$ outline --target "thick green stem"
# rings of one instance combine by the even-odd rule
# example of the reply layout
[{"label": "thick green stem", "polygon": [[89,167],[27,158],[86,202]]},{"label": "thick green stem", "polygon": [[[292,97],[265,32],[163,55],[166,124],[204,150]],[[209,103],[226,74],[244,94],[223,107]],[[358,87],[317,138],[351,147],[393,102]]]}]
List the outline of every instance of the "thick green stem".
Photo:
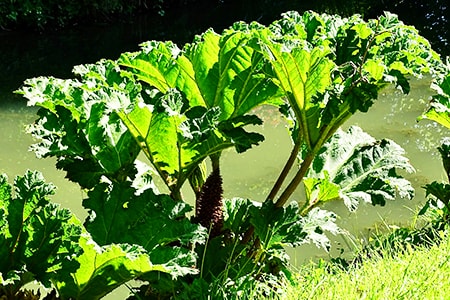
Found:
[{"label": "thick green stem", "polygon": [[301,164],[300,168],[294,177],[275,203],[275,206],[279,208],[280,207],[284,206],[284,205],[292,194],[296,189],[302,180],[309,168],[314,158],[316,151],[309,151]]},{"label": "thick green stem", "polygon": [[349,114],[344,114],[341,118],[332,124],[327,125],[322,128],[320,138],[316,143],[313,149],[309,151],[303,160],[299,169],[294,177],[289,184],[285,189],[278,199],[275,204],[276,207],[280,207],[284,206],[284,205],[303,179],[307,172],[315,156],[320,149],[324,144],[349,117]]},{"label": "thick green stem", "polygon": [[171,189],[171,195],[170,193],[171,198],[178,202],[179,202],[183,201],[183,197],[181,193],[181,190],[178,188],[176,187]]},{"label": "thick green stem", "polygon": [[297,158],[300,147],[300,142],[296,142],[291,152],[290,156],[285,165],[283,169],[269,194],[267,198],[267,200],[273,200],[280,189],[284,181],[289,173]]}]

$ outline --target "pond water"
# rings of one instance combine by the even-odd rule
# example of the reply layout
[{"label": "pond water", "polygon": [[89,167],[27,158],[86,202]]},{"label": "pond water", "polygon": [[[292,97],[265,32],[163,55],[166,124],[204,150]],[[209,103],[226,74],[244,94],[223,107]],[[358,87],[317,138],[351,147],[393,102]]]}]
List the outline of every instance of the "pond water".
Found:
[{"label": "pond water", "polygon": [[[109,28],[100,26],[91,30],[89,35],[85,36],[82,31],[75,30],[70,34],[70,38],[57,34],[53,36],[23,35],[18,37],[0,36],[0,66],[3,70],[0,80],[0,140],[3,144],[0,148],[0,172],[8,175],[11,181],[17,175],[23,175],[27,169],[40,170],[48,182],[53,182],[58,188],[53,200],[70,209],[82,220],[87,215],[81,204],[84,195],[78,186],[64,179],[65,173],[55,169],[55,159],[38,159],[27,149],[33,142],[32,137],[25,133],[25,127],[36,119],[36,108],[26,107],[24,100],[19,96],[12,93],[25,78],[41,75],[52,75],[58,77],[69,77],[71,66],[82,63],[91,63],[103,57],[115,59],[121,52],[135,50],[138,44],[146,40],[149,35],[139,28],[132,29],[130,25],[125,25],[118,31],[113,31]],[[339,217],[338,224],[358,239],[366,237],[374,226],[386,223],[397,225],[410,223],[413,217],[425,200],[425,193],[421,186],[434,180],[443,180],[445,176],[436,147],[441,139],[449,133],[441,127],[429,121],[416,122],[417,117],[426,109],[428,99],[431,94],[428,79],[413,80],[410,94],[405,96],[394,89],[386,89],[379,98],[368,114],[358,113],[344,126],[358,125],[377,139],[386,138],[392,139],[405,149],[407,156],[417,171],[413,174],[405,174],[415,187],[416,195],[413,200],[398,199],[387,203],[385,207],[375,207],[362,203],[356,213],[350,213],[341,202],[328,203],[324,208],[336,212]],[[264,118],[264,125],[255,129],[263,133],[266,139],[261,145],[239,156],[233,151],[226,151],[223,155],[222,167],[225,197],[246,197],[258,200],[264,200],[288,157],[291,149],[291,143],[285,124],[280,115],[271,108],[266,108],[257,112]],[[309,244],[289,251],[294,265],[298,265],[308,260],[335,255],[343,249],[347,250],[352,245],[348,238],[339,236],[333,238],[333,248],[329,254]],[[300,188],[293,196],[293,200],[304,199]],[[152,38],[158,39],[159,35],[155,33]]]}]

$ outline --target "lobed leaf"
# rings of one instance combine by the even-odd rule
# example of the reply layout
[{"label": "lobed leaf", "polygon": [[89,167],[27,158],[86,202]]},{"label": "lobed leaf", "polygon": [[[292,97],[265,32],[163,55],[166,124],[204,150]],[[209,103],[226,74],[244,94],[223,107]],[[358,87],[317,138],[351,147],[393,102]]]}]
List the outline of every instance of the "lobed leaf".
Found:
[{"label": "lobed leaf", "polygon": [[322,104],[315,102],[315,97],[319,94],[325,92],[331,83],[331,72],[334,67],[334,63],[326,57],[329,53],[328,49],[319,47],[309,50],[307,45],[300,41],[292,47],[291,40],[286,41],[287,44],[279,43],[269,40],[270,35],[262,41],[262,51],[274,70],[274,76],[287,97],[290,107],[293,111],[300,130],[302,138],[310,149],[314,147],[318,140],[319,136],[319,124],[320,120],[318,114]]},{"label": "lobed leaf", "polygon": [[131,183],[125,183],[99,184],[88,194],[88,198],[82,203],[90,212],[91,218],[86,221],[85,225],[95,241],[102,246],[115,243],[123,243],[139,245],[146,250],[152,259],[152,263],[170,265],[172,269],[180,269],[171,275],[175,276],[179,272],[183,275],[197,271],[190,267],[195,264],[195,254],[187,246],[191,244],[204,243],[206,236],[206,231],[200,226],[192,223],[187,219],[186,215],[192,208],[183,202],[176,202],[167,195],[155,195],[151,189],[144,190],[138,196],[135,189],[131,187]]},{"label": "lobed leaf", "polygon": [[61,299],[83,299],[90,300],[99,299],[103,297],[119,286],[148,272],[162,272],[167,273],[171,271],[165,265],[153,264],[150,260],[148,254],[141,248],[135,245],[121,244],[114,244],[101,247],[91,240],[90,235],[84,234],[80,240],[80,245],[83,249],[83,253],[76,259],[80,266],[75,272],[71,273],[64,269],[54,282]]},{"label": "lobed leaf", "polygon": [[333,212],[322,210],[316,207],[309,211],[307,215],[303,217],[302,221],[303,229],[307,236],[307,240],[311,241],[319,248],[324,249],[328,251],[331,246],[329,239],[325,233],[325,231],[329,232],[335,235],[342,233],[342,230],[337,226],[335,222],[337,217]]},{"label": "lobed leaf", "polygon": [[301,214],[297,202],[291,202],[288,206],[278,209],[272,201],[266,201],[260,206],[253,205],[249,207],[250,217],[250,223],[254,226],[255,234],[260,240],[262,245],[263,250],[269,253],[276,249],[280,249],[280,247],[289,246],[294,247],[311,241],[318,247],[329,250],[330,246],[329,240],[325,233],[328,232],[335,234],[342,233],[335,223],[337,217],[334,213],[316,208],[313,209],[303,216]]},{"label": "lobed leaf", "polygon": [[140,88],[134,84],[125,76],[121,77],[116,65],[109,61],[101,61],[97,64],[74,68],[82,80],[64,80],[47,77],[36,78],[27,80],[23,88],[19,92],[29,99],[28,104],[40,106],[39,119],[29,127],[29,132],[40,141],[31,147],[39,157],[58,156],[57,167],[65,170],[69,179],[78,182],[82,187],[90,188],[99,181],[101,176],[122,180],[128,176],[132,177],[134,172],[133,164],[140,150],[133,137],[119,119],[114,109],[130,102],[133,97],[137,97]]},{"label": "lobed leaf", "polygon": [[75,259],[81,252],[78,242],[81,232],[81,228],[74,220],[70,212],[49,201],[48,197],[54,193],[55,187],[45,182],[41,173],[29,171],[23,176],[17,176],[14,182],[14,196],[5,174],[0,177],[1,192],[0,205],[0,254],[2,258],[0,262],[0,272],[2,280],[1,284],[6,285],[13,290],[17,290],[23,285],[36,279],[47,287],[51,287],[51,282],[57,273],[63,269],[68,272],[74,272],[79,266]]},{"label": "lobed leaf", "polygon": [[331,137],[335,130],[357,111],[367,112],[377,98],[379,91],[389,84],[394,84],[406,93],[409,91],[408,75],[419,76],[426,73],[436,73],[443,67],[437,53],[432,50],[429,43],[413,27],[403,24],[395,15],[387,13],[377,19],[365,21],[359,16],[355,15],[349,18],[345,18],[307,11],[303,15],[293,12],[284,13],[282,18],[271,24],[269,30],[260,30],[258,37],[259,43],[255,48],[264,54],[273,70],[266,73],[274,78],[283,91],[293,112],[292,138],[297,143],[303,143],[312,151],[317,151],[327,139]]},{"label": "lobed leaf", "polygon": [[284,246],[297,246],[306,242],[306,232],[304,232],[302,218],[299,214],[297,202],[293,202],[285,208],[276,208],[272,201],[265,201],[261,207],[253,206],[250,207],[250,222],[255,229],[255,235],[259,238],[264,249],[269,249]]},{"label": "lobed leaf", "polygon": [[438,94],[434,95],[430,103],[430,107],[428,109],[419,119],[427,119],[432,120],[450,129],[450,75],[445,75],[440,78],[436,79],[432,86],[432,87]]},{"label": "lobed leaf", "polygon": [[[340,130],[324,145],[315,158],[305,180],[309,197],[314,194],[315,198],[309,198],[306,206],[310,208],[324,202],[338,198],[343,199],[349,210],[356,210],[359,201],[364,201],[376,205],[384,205],[387,200],[394,200],[397,194],[401,197],[411,199],[415,193],[409,181],[398,175],[396,170],[400,169],[410,172],[414,171],[407,158],[403,156],[404,150],[392,141],[388,140],[377,141],[357,127],[351,126],[346,133]],[[334,188],[330,198],[330,184]]]}]

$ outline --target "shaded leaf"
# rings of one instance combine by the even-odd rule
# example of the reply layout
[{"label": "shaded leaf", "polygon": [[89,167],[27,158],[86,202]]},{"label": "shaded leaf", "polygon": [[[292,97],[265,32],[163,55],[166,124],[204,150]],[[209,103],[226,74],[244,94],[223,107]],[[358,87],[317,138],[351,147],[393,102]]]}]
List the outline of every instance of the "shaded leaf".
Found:
[{"label": "shaded leaf", "polygon": [[426,192],[426,196],[432,195],[438,199],[443,203],[449,206],[450,206],[450,185],[443,183],[433,182],[430,184],[425,185]]},{"label": "shaded leaf", "polygon": [[299,214],[297,202],[293,202],[285,208],[276,208],[272,201],[265,201],[260,207],[254,206],[250,206],[251,223],[255,229],[255,235],[259,238],[264,249],[269,249],[284,246],[297,246],[306,242],[307,233],[303,229],[303,225],[302,218]]},{"label": "shaded leaf", "polygon": [[260,203],[253,203],[250,199],[234,198],[232,199],[224,199],[224,230],[228,229],[235,233],[242,233],[246,231],[249,225],[250,210],[252,206],[258,206]]}]

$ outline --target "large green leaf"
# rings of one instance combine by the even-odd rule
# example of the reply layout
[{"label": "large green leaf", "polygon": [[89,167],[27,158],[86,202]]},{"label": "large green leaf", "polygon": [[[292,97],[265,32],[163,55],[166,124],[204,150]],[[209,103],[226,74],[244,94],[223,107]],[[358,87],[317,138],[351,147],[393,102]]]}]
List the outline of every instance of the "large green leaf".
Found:
[{"label": "large green leaf", "polygon": [[311,168],[304,181],[308,198],[306,206],[309,209],[321,203],[337,199],[343,199],[349,210],[356,210],[359,201],[364,201],[376,205],[384,205],[387,200],[394,200],[396,195],[410,199],[414,196],[414,190],[409,181],[398,175],[396,170],[400,169],[409,172],[413,172],[413,168],[404,156],[404,150],[392,141],[388,140],[377,141],[357,127],[353,126],[346,132],[339,130],[322,148],[314,160]]},{"label": "large green leaf", "polygon": [[306,242],[306,234],[303,230],[303,226],[302,219],[298,212],[298,206],[295,201],[285,208],[275,208],[273,201],[266,201],[260,207],[256,206],[252,206],[250,209],[250,221],[255,229],[255,234],[261,241],[263,248],[267,250],[273,248],[290,245],[291,246],[297,246]]},{"label": "large green leaf", "polygon": [[267,201],[260,205],[253,205],[249,207],[250,217],[250,222],[254,228],[255,234],[260,240],[263,250],[269,252],[273,249],[279,249],[285,246],[296,246],[310,242],[312,242],[318,247],[329,250],[330,242],[324,232],[329,232],[336,235],[340,230],[335,223],[337,217],[334,213],[316,208],[312,210],[304,216],[301,216],[297,202],[291,202],[288,206],[278,209],[272,201]]},{"label": "large green leaf", "polygon": [[273,69],[271,74],[284,92],[293,111],[294,121],[293,139],[298,143],[304,142],[308,148],[318,150],[337,128],[358,110],[366,112],[377,98],[379,90],[390,84],[395,84],[406,93],[409,91],[408,76],[415,76],[439,70],[442,64],[437,53],[432,50],[427,40],[420,36],[415,29],[400,22],[395,15],[387,13],[375,20],[366,21],[356,15],[349,18],[345,18],[307,11],[302,15],[296,12],[285,13],[282,18],[272,23],[269,30],[261,30],[258,37],[259,43],[256,48],[265,55]]},{"label": "large green leaf", "polygon": [[136,75],[138,79],[149,84],[164,93],[175,86],[177,80],[181,78],[180,74],[180,70],[175,62],[180,50],[177,46],[171,42],[163,42],[152,41],[142,44],[142,51],[134,53],[126,53],[122,54],[118,61],[119,64],[128,68]]},{"label": "large green leaf", "polygon": [[85,233],[79,241],[84,253],[77,257],[77,261],[80,266],[76,271],[70,273],[66,270],[62,270],[57,278],[53,280],[61,299],[93,300],[102,298],[119,286],[148,272],[160,272],[169,273],[170,269],[163,265],[152,263],[146,251],[136,245],[120,244],[107,245],[102,247],[93,242],[89,235]]},{"label": "large green leaf", "polygon": [[220,121],[220,111],[217,107],[209,109],[201,106],[190,108],[186,111],[186,100],[178,90],[171,89],[165,94],[157,93],[146,101],[152,104],[139,103],[121,111],[119,115],[144,152],[172,191],[178,190],[193,171],[204,159],[227,148],[235,147],[238,152],[242,152],[264,140],[261,134],[245,132],[243,126],[261,124],[261,120],[255,116],[250,115],[240,116],[227,120]]},{"label": "large green leaf", "polygon": [[302,139],[310,149],[314,148],[320,137],[319,128],[320,130],[320,110],[324,104],[319,102],[315,101],[315,97],[324,92],[331,85],[331,72],[335,68],[335,64],[327,57],[329,54],[329,49],[325,48],[314,48],[310,49],[306,43],[300,40],[295,42],[288,40],[284,43],[280,43],[270,40],[270,35],[263,38],[261,48],[266,57],[269,61],[274,71],[274,76],[287,97],[290,107],[293,111],[300,130]]},{"label": "large green leaf", "polygon": [[186,161],[190,161],[194,153],[187,151],[183,151],[180,140],[181,131],[180,127],[185,118],[182,109],[183,96],[175,91],[172,91],[166,94],[159,93],[153,100],[155,100],[154,104],[140,104],[134,105],[133,110],[128,114],[123,112],[119,113],[122,120],[129,129],[131,133],[139,143],[144,152],[160,173],[167,181],[176,183],[176,177],[183,173],[180,168],[184,166]]},{"label": "large green leaf", "polygon": [[192,208],[183,202],[177,202],[166,195],[155,195],[151,189],[146,190],[136,196],[136,189],[132,188],[131,183],[100,184],[93,190],[88,193],[88,197],[83,203],[86,208],[90,210],[92,217],[86,221],[86,227],[96,242],[102,246],[114,243],[124,243],[140,245],[148,252],[153,263],[170,265],[181,274],[174,273],[173,276],[197,272],[190,267],[195,265],[196,255],[189,249],[188,245],[203,243],[206,237],[206,231],[199,225],[190,222],[186,215]]},{"label": "large green leaf", "polygon": [[79,183],[82,187],[91,188],[104,175],[112,179],[121,180],[134,174],[133,164],[140,150],[134,138],[120,121],[113,109],[129,104],[132,98],[137,96],[139,88],[134,85],[125,77],[120,77],[114,62],[102,61],[95,65],[88,65],[74,69],[82,80],[64,80],[47,77],[36,78],[27,80],[24,87],[19,91],[29,100],[28,104],[40,106],[39,118],[29,129],[32,135],[40,141],[31,147],[39,157],[56,156],[58,160],[57,166],[65,170],[69,179]]},{"label": "large green leaf", "polygon": [[142,45],[142,50],[136,53],[127,53],[122,55],[118,62],[126,71],[135,74],[137,79],[157,89],[168,96],[176,94],[185,100],[191,109],[174,114],[167,111],[155,110],[153,104],[156,98],[162,98],[167,96],[155,96],[153,92],[144,97],[146,104],[134,104],[132,108],[126,108],[119,113],[123,121],[140,144],[142,148],[172,191],[177,191],[201,161],[210,155],[234,146],[239,153],[264,140],[260,134],[246,132],[243,127],[249,124],[260,124],[260,120],[246,114],[255,107],[264,103],[279,103],[278,87],[261,73],[263,56],[248,46],[249,30],[236,30],[230,29],[220,36],[210,29],[196,39],[192,44],[188,44],[181,50],[171,42],[162,43],[149,42]]},{"label": "large green leaf", "polygon": [[249,225],[250,213],[250,208],[255,206],[250,199],[236,198],[232,199],[224,199],[224,230],[229,230],[235,234],[240,234],[244,232],[248,229]]},{"label": "large green leaf", "polygon": [[[28,80],[21,91],[29,100],[29,105],[37,105],[42,107],[39,111],[39,119],[29,129],[32,135],[40,141],[31,147],[39,157],[55,156],[59,158],[56,166],[66,171],[69,179],[78,183],[83,187],[90,188],[97,182],[102,175],[119,180],[133,173],[133,164],[140,150],[133,137],[121,122],[111,108],[126,100],[124,91],[120,90],[102,88],[100,84],[93,90],[94,80],[90,79],[83,83],[75,80],[63,80],[41,77]],[[114,68],[111,64],[108,68]]]},{"label": "large green leaf", "polygon": [[[59,205],[49,202],[48,196],[53,195],[55,188],[52,184],[45,183],[41,173],[28,171],[24,176],[17,176],[14,183],[14,195],[5,175],[0,175],[0,276],[0,283],[13,293],[29,282],[35,280],[47,287],[57,287],[61,299],[99,299],[126,282],[137,278],[150,272],[161,272],[170,274],[173,278],[187,274],[195,273],[195,257],[185,246],[190,242],[202,241],[206,235],[198,226],[190,223],[184,216],[189,208],[181,203],[176,203],[167,196],[158,196],[145,191],[139,199],[133,202],[134,195],[128,195],[121,204],[130,208],[132,219],[123,214],[113,213],[107,210],[120,210],[111,203],[119,200],[115,197],[127,196],[126,192],[137,191],[128,187],[114,189],[108,203],[104,203],[109,215],[98,215],[99,220],[95,220],[89,224],[97,238],[100,234],[95,225],[111,227],[109,234],[124,234],[121,239],[132,242],[139,242],[147,246],[147,250],[140,246],[123,243],[112,243],[113,236],[103,237],[107,244],[98,245],[68,209],[60,209]],[[133,235],[120,230],[119,226],[128,226]],[[152,202],[156,208],[152,210],[147,201],[152,198],[160,200]],[[167,244],[178,242],[185,247],[170,246]],[[100,192],[94,189],[94,196]],[[160,235],[155,235],[154,231],[159,231]],[[146,210],[139,210],[146,205]],[[158,248],[167,247],[165,251]],[[196,233],[198,240],[193,237]],[[127,217],[129,222],[123,221]],[[162,227],[155,228],[155,224]],[[106,223],[110,221],[117,223]]]},{"label": "large green leaf", "polygon": [[220,36],[211,31],[207,31],[199,40],[185,47],[185,55],[192,63],[199,89],[203,96],[207,107],[219,107],[221,111],[220,121],[229,118],[246,114],[253,108],[264,103],[276,103],[278,95],[277,87],[266,77],[261,74],[263,56],[247,44],[251,35],[249,29],[239,27],[237,23],[234,28],[227,30]]},{"label": "large green leaf", "polygon": [[248,32],[231,29],[220,35],[210,29],[197,38],[193,43],[187,45],[181,50],[171,42],[162,43],[151,41],[143,44],[140,52],[123,54],[117,62],[126,69],[135,74],[138,79],[152,86],[165,93],[174,87],[184,94],[188,100],[191,107],[198,106],[204,106],[208,108],[219,107],[221,112],[220,120],[225,120],[229,118],[246,114],[253,108],[264,103],[277,103],[279,97],[277,87],[264,76],[258,75],[261,68],[262,56],[247,45],[249,36]]},{"label": "large green leaf", "polygon": [[0,175],[0,254],[1,258],[0,263],[0,284],[9,286],[13,291],[30,281],[37,280],[48,287],[55,275],[63,269],[67,272],[74,272],[79,266],[75,259],[82,252],[78,244],[81,232],[81,228],[74,220],[72,215],[67,209],[63,209],[54,203],[50,203],[48,197],[54,193],[55,187],[45,182],[41,173],[28,171],[24,176],[17,176],[14,182],[14,195],[5,175]]}]

